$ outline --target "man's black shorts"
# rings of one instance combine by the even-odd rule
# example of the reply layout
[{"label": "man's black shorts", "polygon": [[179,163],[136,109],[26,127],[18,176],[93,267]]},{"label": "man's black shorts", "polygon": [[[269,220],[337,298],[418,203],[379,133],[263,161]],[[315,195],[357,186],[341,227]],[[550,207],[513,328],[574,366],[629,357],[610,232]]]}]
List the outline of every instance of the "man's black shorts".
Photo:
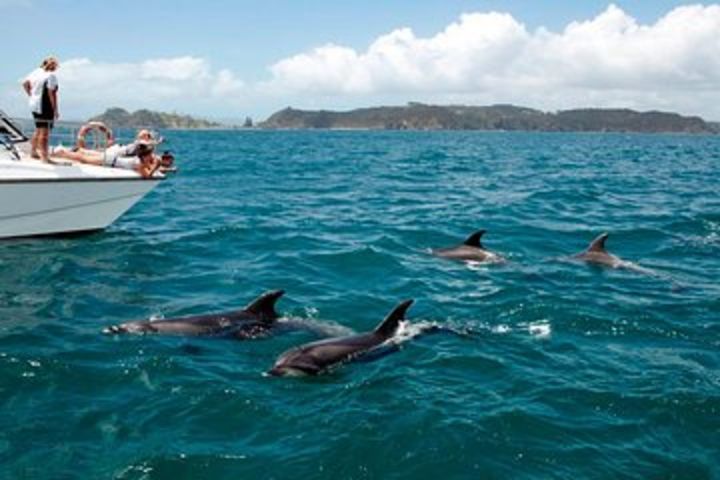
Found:
[{"label": "man's black shorts", "polygon": [[53,128],[55,115],[53,105],[50,99],[50,93],[46,82],[43,86],[41,101],[41,113],[37,113],[33,112],[33,116],[35,120],[35,124],[36,128],[46,128],[51,129]]},{"label": "man's black shorts", "polygon": [[44,112],[40,114],[33,112],[33,116],[35,121],[35,128],[45,128],[52,129],[54,125],[54,116],[51,111],[49,115]]}]

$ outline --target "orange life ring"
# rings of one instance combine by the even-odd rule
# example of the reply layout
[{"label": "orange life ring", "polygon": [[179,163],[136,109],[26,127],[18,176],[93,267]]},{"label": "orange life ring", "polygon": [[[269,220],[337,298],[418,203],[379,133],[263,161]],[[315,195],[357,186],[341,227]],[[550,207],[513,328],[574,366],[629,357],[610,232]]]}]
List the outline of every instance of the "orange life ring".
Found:
[{"label": "orange life ring", "polygon": [[[79,148],[86,148],[87,143],[86,140],[87,135],[91,132],[97,132],[104,135],[105,139],[105,144],[104,149],[114,144],[113,134],[111,129],[103,123],[98,121],[92,121],[83,125],[78,132],[76,142],[76,146]],[[98,146],[96,141],[94,147]]]}]

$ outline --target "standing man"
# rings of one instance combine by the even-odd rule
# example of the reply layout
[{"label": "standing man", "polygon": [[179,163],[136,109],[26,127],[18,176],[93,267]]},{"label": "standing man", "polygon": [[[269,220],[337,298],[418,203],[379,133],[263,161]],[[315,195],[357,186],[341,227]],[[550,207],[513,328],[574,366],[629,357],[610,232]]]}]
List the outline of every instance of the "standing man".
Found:
[{"label": "standing man", "polygon": [[49,56],[42,62],[41,66],[29,74],[23,82],[23,87],[29,98],[29,103],[35,122],[35,131],[31,140],[31,156],[49,163],[48,149],[49,135],[55,120],[59,118],[58,101],[58,81],[55,72],[59,66],[58,60],[53,56]]}]

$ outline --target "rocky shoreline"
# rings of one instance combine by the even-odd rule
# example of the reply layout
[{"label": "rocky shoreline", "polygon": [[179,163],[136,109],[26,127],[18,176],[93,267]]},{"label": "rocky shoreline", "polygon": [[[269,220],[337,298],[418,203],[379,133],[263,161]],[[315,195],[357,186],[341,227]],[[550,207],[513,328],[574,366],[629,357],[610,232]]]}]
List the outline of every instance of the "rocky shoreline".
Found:
[{"label": "rocky shoreline", "polygon": [[324,110],[314,111],[286,108],[272,115],[257,126],[267,129],[347,129],[370,130],[481,130],[575,132],[620,132],[716,134],[720,133],[720,124],[707,122],[699,117],[659,111],[639,112],[628,109],[577,109],[554,112],[545,112],[529,108],[510,105],[476,106],[446,106],[411,103],[406,106],[365,108],[342,112]]}]

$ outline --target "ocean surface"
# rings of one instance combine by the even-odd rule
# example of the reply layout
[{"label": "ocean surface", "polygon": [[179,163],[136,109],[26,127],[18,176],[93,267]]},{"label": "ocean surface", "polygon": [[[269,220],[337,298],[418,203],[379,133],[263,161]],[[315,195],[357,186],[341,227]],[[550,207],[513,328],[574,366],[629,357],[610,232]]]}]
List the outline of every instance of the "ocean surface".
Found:
[{"label": "ocean surface", "polygon": [[[0,479],[276,479],[653,478],[720,479],[720,136],[469,132],[168,132],[164,133],[181,169],[103,233],[75,238],[0,241]],[[317,378],[277,378],[264,375],[282,351],[323,336],[372,329],[401,299],[416,299],[398,339],[399,351],[369,361],[350,363]],[[287,290],[277,307],[290,327],[258,340],[103,335],[102,328],[128,320],[179,316],[239,308],[270,288]],[[452,246],[482,227],[486,247],[510,259],[503,265],[472,265],[432,257],[429,248]],[[647,269],[643,272],[597,268],[569,259],[601,232],[609,231],[608,250]],[[448,329],[431,335],[421,333],[431,324]]]}]

